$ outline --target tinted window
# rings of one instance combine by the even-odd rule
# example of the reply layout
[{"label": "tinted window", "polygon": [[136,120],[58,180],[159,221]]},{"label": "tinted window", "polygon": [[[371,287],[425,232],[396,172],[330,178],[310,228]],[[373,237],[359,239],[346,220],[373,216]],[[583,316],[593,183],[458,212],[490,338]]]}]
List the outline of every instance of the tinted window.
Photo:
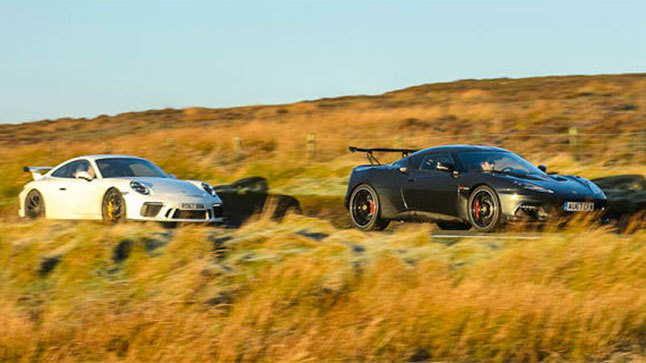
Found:
[{"label": "tinted window", "polygon": [[104,179],[105,178],[132,177],[151,177],[168,178],[168,176],[165,172],[155,165],[147,160],[131,158],[108,158],[96,160],[96,163]]},{"label": "tinted window", "polygon": [[75,178],[77,172],[82,171],[88,171],[91,167],[88,161],[84,160],[77,160],[64,165],[55,171],[52,176],[56,177],[65,178]]},{"label": "tinted window", "polygon": [[465,152],[458,155],[459,159],[467,170],[471,172],[503,172],[528,175],[546,175],[542,171],[521,157],[511,152],[497,151],[483,151],[481,152]]},{"label": "tinted window", "polygon": [[452,158],[447,154],[426,154],[422,159],[419,169],[422,170],[431,171],[436,170],[436,165],[437,167],[438,162],[445,164],[453,164]]},{"label": "tinted window", "polygon": [[419,169],[420,164],[422,160],[426,155],[419,153],[415,153],[409,157],[409,162],[408,167],[412,170]]}]

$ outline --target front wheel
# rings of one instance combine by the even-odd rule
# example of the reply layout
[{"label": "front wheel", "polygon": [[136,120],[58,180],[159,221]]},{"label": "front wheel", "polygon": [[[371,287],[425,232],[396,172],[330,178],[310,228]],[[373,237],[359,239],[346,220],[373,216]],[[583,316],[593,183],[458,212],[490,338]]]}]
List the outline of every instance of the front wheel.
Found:
[{"label": "front wheel", "polygon": [[493,189],[487,186],[480,186],[473,191],[468,201],[468,211],[469,221],[476,230],[480,232],[490,232],[499,227],[501,219],[501,214],[499,198]]},{"label": "front wheel", "polygon": [[126,204],[121,193],[113,188],[108,190],[104,196],[102,204],[102,218],[105,224],[114,224],[125,221],[126,217]]},{"label": "front wheel", "polygon": [[364,230],[383,230],[388,226],[389,222],[388,220],[380,218],[381,210],[378,196],[375,190],[370,186],[366,184],[362,184],[355,189],[351,195],[349,208],[352,221],[355,227]]}]

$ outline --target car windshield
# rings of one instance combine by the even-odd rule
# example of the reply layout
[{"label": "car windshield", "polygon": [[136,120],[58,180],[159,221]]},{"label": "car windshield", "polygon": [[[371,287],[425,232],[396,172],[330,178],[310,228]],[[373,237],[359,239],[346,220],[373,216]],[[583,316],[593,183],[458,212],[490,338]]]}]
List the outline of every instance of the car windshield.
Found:
[{"label": "car windshield", "polygon": [[459,154],[458,157],[468,172],[504,172],[513,174],[530,175],[545,175],[545,173],[521,157],[511,152],[499,151],[481,151],[479,152],[464,152]]},{"label": "car windshield", "polygon": [[129,158],[107,158],[95,160],[103,178],[133,177],[150,177],[167,178],[170,176],[161,169],[149,161],[143,159]]}]

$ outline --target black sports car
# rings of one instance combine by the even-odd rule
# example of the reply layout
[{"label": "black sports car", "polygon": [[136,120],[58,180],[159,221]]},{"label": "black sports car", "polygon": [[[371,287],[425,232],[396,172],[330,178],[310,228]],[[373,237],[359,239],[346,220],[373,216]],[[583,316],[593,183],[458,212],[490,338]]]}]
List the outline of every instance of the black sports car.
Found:
[{"label": "black sports car", "polygon": [[[371,165],[362,165],[353,169],[345,199],[345,205],[355,226],[365,230],[379,230],[385,228],[391,220],[406,221],[435,221],[442,229],[468,229],[472,227],[478,231],[489,232],[508,221],[529,220],[546,220],[549,216],[588,212],[602,212],[606,206],[606,197],[601,189],[588,180],[578,176],[547,174],[544,166],[536,167],[521,157],[505,149],[494,147],[462,145],[452,145],[428,148],[423,150],[374,148],[366,149],[350,147],[350,151],[366,152]],[[384,166],[374,157],[374,152],[393,152],[402,153],[402,159]]]}]

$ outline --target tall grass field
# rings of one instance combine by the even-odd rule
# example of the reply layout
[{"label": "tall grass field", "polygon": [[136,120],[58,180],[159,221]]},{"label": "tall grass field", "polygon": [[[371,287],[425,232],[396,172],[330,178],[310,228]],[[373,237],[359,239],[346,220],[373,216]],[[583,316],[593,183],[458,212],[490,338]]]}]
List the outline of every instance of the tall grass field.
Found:
[{"label": "tall grass field", "polygon": [[[642,213],[623,222],[622,234],[613,226],[580,221],[531,233],[537,239],[522,239],[524,232],[512,230],[484,239],[471,237],[439,238],[432,224],[395,224],[384,232],[367,233],[351,229],[342,201],[351,168],[366,162],[362,155],[348,153],[347,146],[420,148],[455,143],[503,146],[552,171],[592,178],[629,174],[646,176],[646,74],[629,74],[459,81],[419,86],[375,96],[353,96],[288,104],[220,109],[199,108],[154,110],[85,119],[65,119],[0,125],[0,361],[600,361],[646,361],[646,230]],[[144,156],[182,179],[198,179],[217,185],[252,176],[266,179],[271,193],[286,194],[299,200],[303,214],[290,213],[279,221],[268,217],[271,210],[253,217],[239,228],[190,225],[168,230],[157,224],[131,223],[108,226],[97,222],[25,221],[17,218],[17,195],[31,178],[21,167],[54,165],[73,157],[97,152]]]}]

